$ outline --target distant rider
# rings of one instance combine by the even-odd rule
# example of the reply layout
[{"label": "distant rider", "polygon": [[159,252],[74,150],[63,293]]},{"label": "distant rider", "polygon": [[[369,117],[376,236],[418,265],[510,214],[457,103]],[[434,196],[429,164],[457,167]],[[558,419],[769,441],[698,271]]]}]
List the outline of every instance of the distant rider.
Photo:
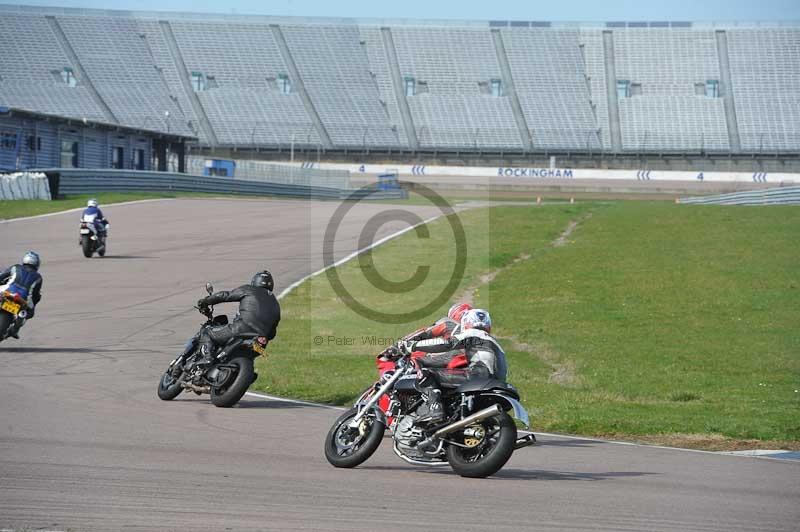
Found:
[{"label": "distant rider", "polygon": [[101,251],[105,248],[105,244],[107,233],[108,220],[104,216],[96,199],[93,198],[87,201],[87,206],[84,210],[81,217],[81,222],[86,221],[94,224],[96,236],[98,237],[99,245],[97,251]]},{"label": "distant rider", "polygon": [[199,341],[203,358],[199,363],[206,364],[213,362],[215,347],[224,345],[233,337],[243,334],[251,333],[263,336],[269,341],[275,337],[280,318],[280,306],[273,293],[274,283],[272,275],[269,271],[265,270],[255,274],[249,285],[243,285],[231,291],[220,291],[199,300],[196,305],[202,309],[215,304],[229,302],[239,302],[239,311],[235,319],[229,324],[203,329]]},{"label": "distant rider", "polygon": [[[35,308],[41,298],[42,277],[38,272],[40,265],[40,257],[36,252],[28,251],[22,258],[21,264],[16,264],[8,268],[0,274],[0,293],[7,291],[16,294],[27,301],[27,320],[34,318]],[[8,331],[8,336],[19,339],[18,332],[25,320],[17,320]]]},{"label": "distant rider", "polygon": [[491,318],[487,310],[473,309],[466,312],[462,318],[459,331],[448,340],[436,343],[422,342],[409,342],[404,347],[409,351],[421,351],[429,353],[440,353],[459,349],[463,349],[469,364],[468,369],[442,369],[426,364],[427,356],[417,359],[423,370],[423,375],[418,384],[425,393],[428,412],[417,420],[421,423],[433,423],[443,421],[444,415],[439,386],[445,384],[456,386],[472,378],[489,377],[505,381],[507,374],[507,364],[504,351],[495,338],[491,336]]}]

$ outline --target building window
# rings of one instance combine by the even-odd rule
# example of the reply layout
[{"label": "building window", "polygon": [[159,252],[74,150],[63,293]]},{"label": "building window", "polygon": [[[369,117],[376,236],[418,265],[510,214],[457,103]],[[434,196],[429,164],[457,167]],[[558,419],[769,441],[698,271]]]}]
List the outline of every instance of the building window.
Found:
[{"label": "building window", "polygon": [[32,135],[29,135],[26,140],[26,144],[29,151],[40,151],[42,146],[41,137]]},{"label": "building window", "polygon": [[76,87],[77,83],[77,79],[74,75],[73,69],[69,67],[64,67],[61,72],[61,78],[64,83],[70,87]]},{"label": "building window", "polygon": [[490,79],[490,89],[492,97],[501,97],[504,95],[503,84],[501,79]]},{"label": "building window", "polygon": [[414,96],[416,93],[416,85],[414,77],[404,77],[405,95],[408,96]]},{"label": "building window", "polygon": [[707,80],[705,86],[705,96],[711,98],[716,98],[720,97],[719,84],[719,80]]},{"label": "building window", "polygon": [[292,90],[291,82],[289,78],[286,74],[279,74],[278,79],[278,88],[282,94],[291,94]]},{"label": "building window", "polygon": [[111,167],[115,169],[124,169],[124,148],[120,147],[112,147],[112,156]]},{"label": "building window", "polygon": [[618,99],[621,99],[630,97],[630,81],[626,80],[617,80],[617,93]]},{"label": "building window", "polygon": [[17,146],[17,134],[9,131],[4,131],[0,133],[0,149],[7,150],[15,150]]},{"label": "building window", "polygon": [[61,143],[60,164],[61,168],[77,168],[79,163],[78,158],[78,141],[63,140]]},{"label": "building window", "polygon": [[194,71],[191,74],[191,81],[192,87],[195,92],[198,92],[206,90],[206,79],[203,73]]},{"label": "building window", "polygon": [[144,149],[136,149],[134,152],[134,168],[137,170],[144,170],[144,159],[145,161],[144,153]]}]

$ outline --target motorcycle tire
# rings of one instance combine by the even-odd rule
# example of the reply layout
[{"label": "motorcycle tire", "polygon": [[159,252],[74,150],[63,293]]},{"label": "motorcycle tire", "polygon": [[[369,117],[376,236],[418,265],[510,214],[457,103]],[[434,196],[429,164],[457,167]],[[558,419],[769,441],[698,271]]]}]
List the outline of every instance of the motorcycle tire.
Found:
[{"label": "motorcycle tire", "polygon": [[238,366],[239,369],[236,375],[229,380],[229,384],[221,387],[212,387],[210,393],[211,397],[211,401],[215,406],[226,408],[231,407],[238,403],[254,380],[254,373],[253,360],[246,357],[236,357],[225,365]]},{"label": "motorcycle tire", "polygon": [[83,255],[87,258],[91,258],[93,254],[92,243],[91,239],[86,235],[81,236],[81,244]]},{"label": "motorcycle tire", "polygon": [[[499,427],[499,432],[493,445],[483,456],[479,455],[477,459],[470,456],[476,450],[466,449],[453,445],[448,445],[446,452],[448,462],[454,471],[462,477],[475,478],[485,478],[494,474],[502,468],[513,454],[517,433],[515,423],[508,414],[504,412],[480,423],[484,424],[492,419]],[[482,448],[475,448],[479,453],[483,453]]]},{"label": "motorcycle tire", "polygon": [[163,400],[168,401],[173,399],[179,395],[183,390],[183,388],[180,384],[180,376],[176,377],[172,375],[172,373],[169,369],[162,375],[158,385],[158,397]]},{"label": "motorcycle tire", "polygon": [[0,341],[6,338],[7,331],[14,321],[14,316],[4,311],[0,311]]},{"label": "motorcycle tire", "polygon": [[344,425],[357,415],[358,409],[352,408],[340,416],[333,425],[327,434],[324,449],[326,458],[331,465],[338,468],[353,468],[367,460],[377,449],[383,438],[385,427],[380,421],[371,416],[366,416],[361,420],[365,422],[365,434],[359,434],[360,439],[352,444],[353,450],[346,455],[341,453],[336,441],[345,436],[342,432]]}]

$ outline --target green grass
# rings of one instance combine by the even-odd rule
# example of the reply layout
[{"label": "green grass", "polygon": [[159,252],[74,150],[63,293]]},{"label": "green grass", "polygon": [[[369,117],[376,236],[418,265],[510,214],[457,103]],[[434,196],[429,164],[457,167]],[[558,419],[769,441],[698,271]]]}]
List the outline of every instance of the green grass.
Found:
[{"label": "green grass", "polygon": [[50,200],[0,200],[0,219],[10,219],[52,213],[85,206],[88,199],[96,197],[102,206],[109,204],[146,199],[177,197],[173,195],[158,193],[99,193],[94,195],[84,195],[68,196],[62,199]]},{"label": "green grass", "polygon": [[[795,207],[733,207],[687,206],[653,202],[620,202],[482,209],[460,214],[468,236],[469,252],[462,288],[479,284],[480,273],[503,268],[491,282],[476,291],[477,302],[492,312],[495,328],[509,356],[509,380],[519,388],[538,430],[644,439],[654,436],[688,435],[737,440],[800,442],[800,325],[800,247],[800,210]],[[324,274],[305,283],[283,301],[284,317],[269,358],[262,366],[257,388],[273,393],[343,405],[375,379],[374,356],[382,347],[370,344],[370,337],[395,338],[442,315],[451,301],[412,323],[391,326],[360,317],[341,303]],[[376,268],[394,281],[408,278],[418,264],[432,264],[429,280],[419,290],[388,296],[366,282],[357,259],[337,269],[354,297],[382,309],[405,309],[446,285],[454,253],[451,237],[439,220],[426,241],[410,233],[373,251]],[[563,247],[549,245],[572,220],[584,218]],[[338,345],[334,339],[352,339],[352,345]],[[322,345],[314,345],[314,336],[322,336]],[[523,253],[531,258],[515,262]]]},{"label": "green grass", "polygon": [[[452,296],[423,316],[402,324],[389,324],[358,315],[343,304],[332,288],[325,274],[304,283],[282,301],[282,319],[278,337],[270,346],[271,357],[262,368],[256,387],[272,393],[338,404],[345,403],[371,383],[375,376],[374,357],[386,343],[440,317],[452,303]],[[419,264],[431,266],[426,281],[414,291],[387,295],[373,287],[364,277],[361,261],[353,260],[337,268],[343,284],[357,301],[369,302],[370,307],[382,312],[408,311],[434,299],[451,278],[455,256],[455,246],[447,221],[442,219],[430,224],[429,238],[422,239],[412,232],[374,250],[370,255],[374,260],[374,268],[389,279],[398,282],[409,278]],[[461,218],[468,241],[464,276],[455,294],[474,284],[481,272],[510,263],[520,253],[533,253],[556,237],[571,218],[579,215],[587,206],[565,205],[540,208],[478,209]],[[322,338],[320,345],[315,345],[314,337]]]}]

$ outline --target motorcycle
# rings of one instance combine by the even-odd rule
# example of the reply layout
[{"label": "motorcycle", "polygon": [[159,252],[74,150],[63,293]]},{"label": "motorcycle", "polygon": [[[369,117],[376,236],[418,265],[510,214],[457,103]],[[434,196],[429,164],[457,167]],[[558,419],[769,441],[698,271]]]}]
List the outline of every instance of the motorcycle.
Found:
[{"label": "motorcycle", "polygon": [[96,215],[83,215],[81,219],[79,232],[80,236],[79,245],[81,246],[83,254],[86,258],[91,258],[95,252],[101,257],[105,256],[108,236],[108,230],[111,224],[106,224],[104,228],[104,234],[102,237],[98,232],[95,223]]},{"label": "motorcycle", "polygon": [[28,312],[27,300],[19,294],[6,290],[0,294],[0,342],[9,337],[9,330],[14,329],[19,330],[27,318]]},{"label": "motorcycle", "polygon": [[[266,337],[250,333],[237,335],[219,349],[214,357],[214,362],[208,365],[196,364],[202,358],[199,342],[201,332],[206,328],[228,324],[228,319],[226,315],[213,316],[213,307],[205,308],[197,308],[207,319],[200,331],[185,344],[184,348],[170,364],[158,382],[158,397],[164,401],[172,400],[185,390],[192,391],[198,395],[209,394],[212,403],[218,407],[232,407],[241,399],[249,387],[257,378],[257,374],[254,370],[254,360],[259,356],[267,356],[266,349],[267,341]],[[207,282],[206,289],[210,296],[213,292],[213,286]]]},{"label": "motorcycle", "polygon": [[[520,402],[518,393],[512,385],[489,377],[477,377],[455,386],[442,385],[442,400],[446,414],[444,421],[433,426],[417,424],[416,419],[428,411],[424,398],[417,384],[420,367],[411,353],[405,353],[396,361],[394,370],[385,372],[379,381],[359,398],[358,402],[336,420],[326,436],[324,454],[331,465],[341,468],[352,468],[366,461],[379,447],[386,429],[389,429],[395,454],[408,463],[429,466],[449,464],[456,473],[464,477],[483,478],[493,475],[505,465],[515,450],[536,443],[533,434],[518,435],[514,419],[527,428],[530,417]],[[379,403],[384,396],[390,397],[387,410],[380,409]]]}]

